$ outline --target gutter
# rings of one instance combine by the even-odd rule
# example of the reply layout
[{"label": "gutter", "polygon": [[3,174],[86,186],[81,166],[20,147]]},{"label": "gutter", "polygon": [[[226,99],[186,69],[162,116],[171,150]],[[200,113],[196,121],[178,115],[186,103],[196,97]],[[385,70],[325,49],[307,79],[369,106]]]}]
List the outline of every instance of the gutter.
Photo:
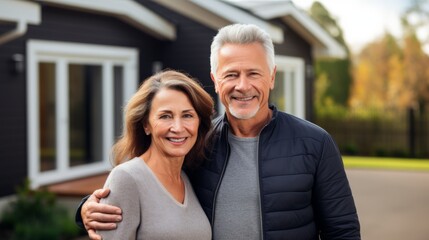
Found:
[{"label": "gutter", "polygon": [[6,33],[7,34],[0,35],[0,45],[17,38],[25,34],[27,30],[27,23],[23,21],[19,21],[18,23],[17,21],[17,25],[16,29],[13,30]]},{"label": "gutter", "polygon": [[0,22],[16,22],[16,28],[10,31],[0,35],[0,45],[22,36],[27,32],[27,24],[40,24],[41,20],[41,10],[39,4],[32,2],[27,1],[5,0],[0,0]]}]

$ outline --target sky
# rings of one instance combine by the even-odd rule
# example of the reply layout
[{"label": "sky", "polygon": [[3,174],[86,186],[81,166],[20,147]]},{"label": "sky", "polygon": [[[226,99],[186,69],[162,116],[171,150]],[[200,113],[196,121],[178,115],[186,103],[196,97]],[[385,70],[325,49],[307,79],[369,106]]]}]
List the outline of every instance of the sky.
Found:
[{"label": "sky", "polygon": [[[400,15],[408,7],[412,0],[319,0],[337,21],[337,22],[343,30],[345,40],[351,49],[353,53],[358,53],[364,45],[377,39],[383,35],[386,30],[398,38],[401,34]],[[300,8],[307,10],[309,9],[314,0],[293,0],[294,4]]]}]

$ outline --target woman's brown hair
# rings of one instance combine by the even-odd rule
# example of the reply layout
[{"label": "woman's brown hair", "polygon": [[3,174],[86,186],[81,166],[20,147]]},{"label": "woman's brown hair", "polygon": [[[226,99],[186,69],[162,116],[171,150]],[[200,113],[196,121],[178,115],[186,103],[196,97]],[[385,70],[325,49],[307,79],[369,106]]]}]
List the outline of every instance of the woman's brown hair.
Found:
[{"label": "woman's brown hair", "polygon": [[148,118],[154,96],[163,88],[171,89],[179,91],[185,94],[189,99],[199,117],[200,121],[197,139],[195,144],[185,158],[184,165],[191,168],[205,159],[204,153],[207,142],[207,138],[211,129],[211,121],[214,105],[213,99],[202,87],[200,83],[183,73],[172,70],[167,70],[156,74],[146,79],[135,94],[131,98],[125,108],[125,122],[123,134],[113,147],[112,153],[113,157],[113,164],[116,165],[142,155],[149,147],[151,143],[151,136],[145,134],[143,126],[148,122]]}]

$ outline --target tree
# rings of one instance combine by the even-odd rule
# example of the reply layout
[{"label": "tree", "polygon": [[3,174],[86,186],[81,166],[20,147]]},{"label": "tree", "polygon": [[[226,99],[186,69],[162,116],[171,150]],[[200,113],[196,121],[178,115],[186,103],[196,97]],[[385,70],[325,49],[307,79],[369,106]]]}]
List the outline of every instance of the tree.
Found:
[{"label": "tree", "polygon": [[395,38],[390,34],[386,32],[383,37],[365,46],[358,56],[353,73],[354,80],[351,91],[350,106],[354,109],[364,108],[376,110],[380,110],[385,109],[390,110],[394,110],[404,105],[403,101],[408,101],[406,97],[407,93],[405,90],[403,80],[403,60],[402,51]]},{"label": "tree", "polygon": [[[405,35],[413,35],[415,34],[420,35],[419,39],[423,45],[429,46],[429,4],[429,0],[413,0],[407,10],[402,14],[401,19],[402,25],[404,29]],[[429,47],[427,49],[429,52]]]},{"label": "tree", "polygon": [[410,95],[409,106],[415,108],[421,112],[423,112],[429,102],[429,72],[427,68],[429,65],[429,57],[423,52],[421,44],[415,34],[411,34],[404,37],[404,58],[403,62],[404,68],[404,86],[408,91]]},{"label": "tree", "polygon": [[347,55],[348,56],[350,56],[350,51],[344,39],[343,32],[342,28],[340,27],[334,17],[332,17],[328,10],[321,3],[317,1],[314,1],[310,8],[310,16],[323,28],[333,37],[346,49]]},{"label": "tree", "polygon": [[429,70],[426,69],[429,64],[429,56],[424,52],[423,45],[425,44],[429,46],[429,0],[414,0],[409,8],[404,13],[401,18],[404,31],[404,79],[407,88],[410,93],[410,101],[409,106],[424,112],[429,102]]},{"label": "tree", "polygon": [[[317,100],[316,107],[327,107],[322,103],[329,102],[334,105],[347,106],[349,96],[349,92],[351,80],[350,69],[351,64],[350,57],[350,52],[343,36],[343,31],[336,21],[325,7],[320,2],[315,1],[312,5],[309,11],[310,16],[315,19],[315,21],[343,46],[346,51],[347,55],[346,59],[326,58],[319,58],[315,60],[315,64],[316,86],[318,81],[322,81],[319,79],[323,79],[325,87],[323,93],[316,93],[320,98]],[[314,90],[318,92],[318,89]]]},{"label": "tree", "polygon": [[412,107],[423,112],[429,101],[429,72],[427,68],[429,65],[429,57],[423,52],[421,43],[414,33],[408,29],[405,34],[401,46],[396,39],[391,35],[387,33],[380,39],[373,42],[367,45],[358,56],[353,73],[354,79],[351,96],[349,103],[353,109],[364,108],[379,110],[403,110]]}]

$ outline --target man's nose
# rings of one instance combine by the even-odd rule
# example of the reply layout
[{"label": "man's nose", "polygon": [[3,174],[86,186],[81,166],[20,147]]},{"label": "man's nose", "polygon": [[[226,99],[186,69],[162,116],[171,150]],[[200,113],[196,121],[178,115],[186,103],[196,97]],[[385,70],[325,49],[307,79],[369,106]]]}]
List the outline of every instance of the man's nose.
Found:
[{"label": "man's nose", "polygon": [[240,78],[239,76],[238,82],[235,88],[237,89],[235,90],[242,90],[244,91],[249,89],[251,85],[250,84],[249,80],[243,73],[241,76],[240,74]]}]

